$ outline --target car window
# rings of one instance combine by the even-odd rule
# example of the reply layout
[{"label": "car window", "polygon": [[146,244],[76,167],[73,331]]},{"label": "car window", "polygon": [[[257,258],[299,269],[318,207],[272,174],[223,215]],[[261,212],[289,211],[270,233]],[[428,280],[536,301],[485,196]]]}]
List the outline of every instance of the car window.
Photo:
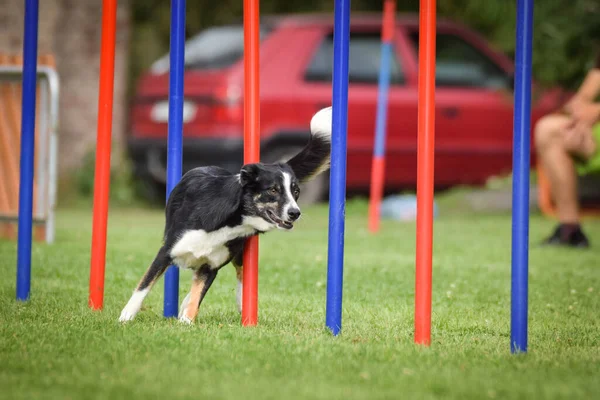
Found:
[{"label": "car window", "polygon": [[[486,55],[457,35],[444,33],[438,33],[436,37],[436,85],[448,87],[469,87],[510,89],[511,80],[504,70]],[[419,32],[413,32],[408,35],[416,51],[418,52]]]},{"label": "car window", "polygon": [[[358,83],[377,84],[379,75],[381,52],[381,38],[379,32],[368,33],[362,32],[354,32],[350,34],[349,55],[349,83]],[[333,34],[328,34],[320,45],[309,64],[305,72],[305,80],[312,82],[331,82],[332,78],[333,64]],[[392,53],[390,69],[390,84],[398,84],[404,81],[398,57],[392,48]]]},{"label": "car window", "polygon": [[[193,70],[221,69],[229,67],[236,63],[243,57],[244,43],[244,38],[243,25],[228,25],[209,28],[192,37],[185,42],[185,68]],[[167,54],[159,60],[153,65],[153,70],[157,72],[164,72],[168,71],[169,65],[169,55]],[[260,40],[263,41],[271,30],[265,26],[261,26],[260,35]]]}]

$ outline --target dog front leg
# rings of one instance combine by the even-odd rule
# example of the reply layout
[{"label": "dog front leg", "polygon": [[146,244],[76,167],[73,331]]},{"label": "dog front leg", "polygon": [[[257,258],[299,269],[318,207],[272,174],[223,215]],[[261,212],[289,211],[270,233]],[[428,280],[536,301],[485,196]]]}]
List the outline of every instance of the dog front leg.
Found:
[{"label": "dog front leg", "polygon": [[218,271],[217,269],[211,269],[208,267],[204,267],[197,271],[196,271],[194,275],[190,292],[183,301],[179,315],[179,320],[190,325],[194,320],[198,313],[199,308],[206,294],[217,275]]}]

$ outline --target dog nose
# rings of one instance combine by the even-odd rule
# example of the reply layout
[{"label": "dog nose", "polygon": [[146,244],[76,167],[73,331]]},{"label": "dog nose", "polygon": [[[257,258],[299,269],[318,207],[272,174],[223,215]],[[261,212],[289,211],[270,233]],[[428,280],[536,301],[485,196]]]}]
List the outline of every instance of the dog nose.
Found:
[{"label": "dog nose", "polygon": [[294,221],[298,219],[300,217],[301,213],[299,209],[290,209],[288,212],[288,216],[290,219],[290,220]]}]

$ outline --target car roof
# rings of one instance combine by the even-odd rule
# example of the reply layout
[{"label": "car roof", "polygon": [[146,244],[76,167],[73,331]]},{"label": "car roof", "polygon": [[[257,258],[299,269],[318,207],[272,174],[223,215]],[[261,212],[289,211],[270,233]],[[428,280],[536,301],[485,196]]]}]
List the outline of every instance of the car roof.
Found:
[{"label": "car roof", "polygon": [[[267,25],[283,27],[298,26],[333,26],[334,20],[334,13],[295,13],[293,14],[268,14],[261,17],[261,21]],[[379,12],[352,12],[350,17],[351,21],[351,26],[355,27],[365,26],[363,27],[381,26],[383,13]],[[419,15],[416,13],[397,13],[395,21],[397,25],[402,25],[411,28],[418,28],[419,22]],[[435,25],[439,28],[461,28],[460,24],[438,17]]]}]

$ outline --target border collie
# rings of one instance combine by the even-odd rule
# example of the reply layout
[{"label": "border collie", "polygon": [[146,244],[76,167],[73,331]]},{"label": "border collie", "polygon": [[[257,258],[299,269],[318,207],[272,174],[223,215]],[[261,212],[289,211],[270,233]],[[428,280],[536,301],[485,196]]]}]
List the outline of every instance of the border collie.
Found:
[{"label": "border collie", "polygon": [[224,169],[213,166],[195,168],[187,172],[172,191],[168,199],[165,211],[166,219],[162,245],[152,263],[143,276],[118,319],[122,322],[131,321],[141,308],[144,299],[156,282],[170,265],[193,270],[194,274],[190,291],[181,303],[178,320],[192,324],[202,301],[221,268],[231,262],[236,269],[238,282],[237,291],[237,306],[241,313],[242,265],[242,256],[245,243],[248,238],[275,229],[290,230],[302,214],[297,203],[300,193],[298,185],[327,170],[330,163],[331,131],[332,118],[330,106],[315,113],[310,122],[311,134],[307,145],[287,162],[270,164],[256,163],[243,165],[239,174],[233,174]]}]

